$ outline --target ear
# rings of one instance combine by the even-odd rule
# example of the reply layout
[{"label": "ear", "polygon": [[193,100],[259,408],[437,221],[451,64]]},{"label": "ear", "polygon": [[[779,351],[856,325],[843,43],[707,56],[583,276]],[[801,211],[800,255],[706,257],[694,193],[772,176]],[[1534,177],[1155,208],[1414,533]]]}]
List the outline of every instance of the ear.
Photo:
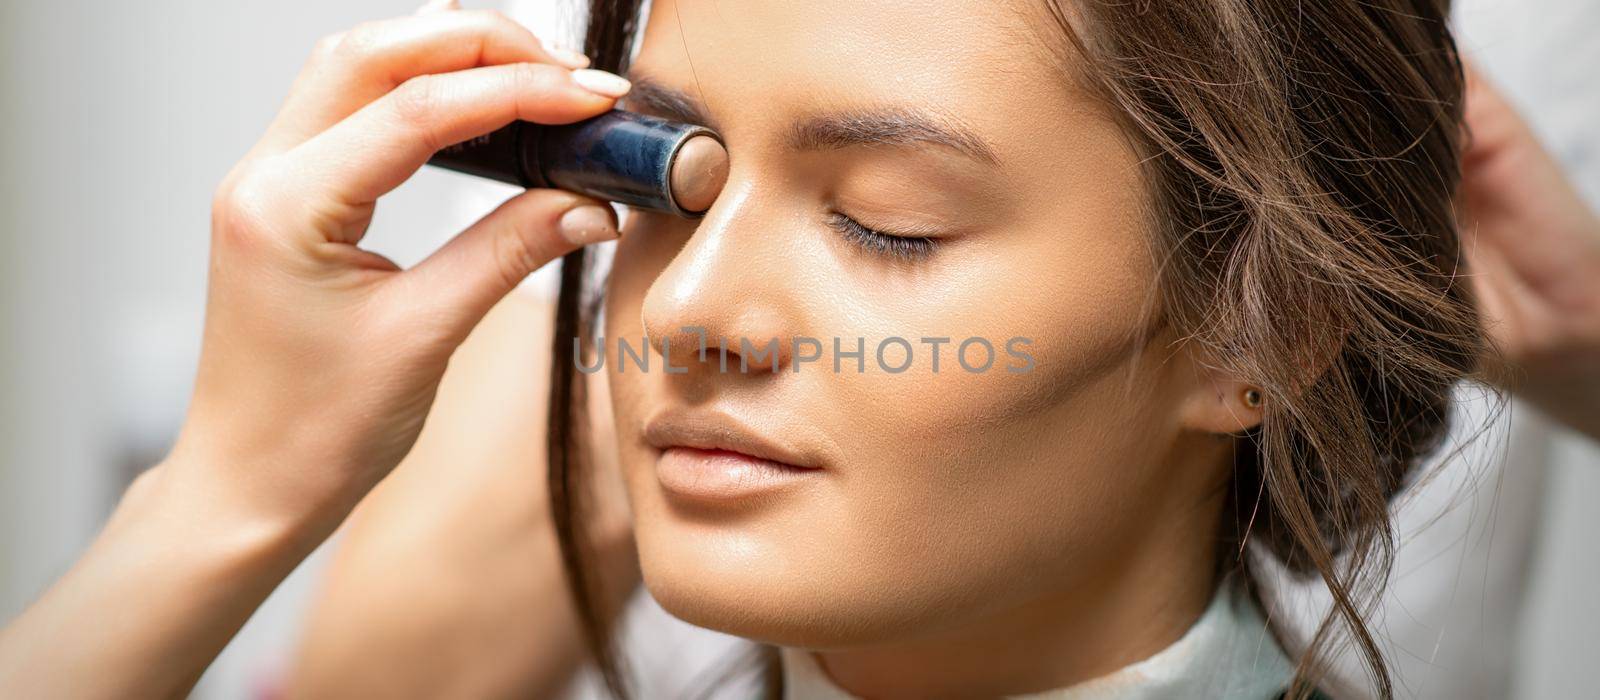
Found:
[{"label": "ear", "polygon": [[1216,434],[1237,434],[1261,425],[1264,413],[1265,393],[1258,387],[1219,369],[1197,366],[1195,380],[1183,402],[1179,416],[1182,426],[1188,430]]}]

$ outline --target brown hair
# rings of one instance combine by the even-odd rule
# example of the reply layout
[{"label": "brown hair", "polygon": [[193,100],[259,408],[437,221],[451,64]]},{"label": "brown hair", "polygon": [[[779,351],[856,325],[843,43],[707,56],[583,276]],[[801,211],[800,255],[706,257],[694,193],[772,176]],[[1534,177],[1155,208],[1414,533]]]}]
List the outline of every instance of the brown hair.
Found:
[{"label": "brown hair", "polygon": [[[1452,385],[1471,371],[1485,349],[1468,292],[1455,278],[1460,262],[1452,203],[1459,178],[1463,73],[1447,23],[1449,0],[1327,0],[1316,3],[1262,1],[1051,0],[1046,3],[1077,60],[1070,74],[1107,103],[1144,159],[1151,226],[1162,255],[1156,313],[1214,364],[1260,387],[1267,403],[1262,425],[1239,438],[1225,535],[1235,544],[1219,567],[1237,569],[1254,596],[1248,542],[1295,574],[1319,576],[1332,594],[1333,607],[1301,653],[1290,697],[1303,697],[1324,678],[1336,643],[1353,640],[1381,697],[1393,696],[1386,663],[1362,616],[1385,584],[1394,551],[1388,503],[1445,433]],[[555,362],[549,444],[551,494],[567,571],[593,651],[612,693],[626,697],[607,626],[594,610],[595,582],[588,579],[580,502],[573,490],[580,463],[581,378],[568,363]],[[584,48],[600,69],[625,70],[638,18],[640,0],[592,0]],[[564,259],[554,353],[562,358],[589,318],[580,304],[585,256],[581,250]]]}]

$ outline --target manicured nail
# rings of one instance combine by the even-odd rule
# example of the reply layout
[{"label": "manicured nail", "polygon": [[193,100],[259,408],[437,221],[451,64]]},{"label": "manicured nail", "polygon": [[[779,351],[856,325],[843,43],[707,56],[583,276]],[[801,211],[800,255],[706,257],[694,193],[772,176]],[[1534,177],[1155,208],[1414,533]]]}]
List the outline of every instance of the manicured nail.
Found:
[{"label": "manicured nail", "polygon": [[458,0],[429,0],[415,12],[419,15],[428,14],[434,12],[445,11],[459,9]]},{"label": "manicured nail", "polygon": [[585,55],[579,52],[561,48],[551,47],[546,47],[546,52],[559,64],[570,69],[583,69],[590,65],[590,59]]},{"label": "manicured nail", "polygon": [[558,222],[561,235],[570,242],[580,246],[618,238],[619,234],[613,221],[612,214],[600,205],[582,205],[574,208],[564,213]]},{"label": "manicured nail", "polygon": [[575,83],[584,88],[599,95],[614,98],[623,97],[631,88],[631,83],[622,77],[608,72],[587,68],[572,71],[572,76]]}]

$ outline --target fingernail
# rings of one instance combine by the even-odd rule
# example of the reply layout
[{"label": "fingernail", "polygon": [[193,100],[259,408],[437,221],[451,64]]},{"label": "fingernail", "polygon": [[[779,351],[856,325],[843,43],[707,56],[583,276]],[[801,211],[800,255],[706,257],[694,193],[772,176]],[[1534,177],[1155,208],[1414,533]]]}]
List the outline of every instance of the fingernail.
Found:
[{"label": "fingernail", "polygon": [[579,52],[561,48],[551,47],[546,47],[546,52],[558,63],[570,69],[583,69],[590,65],[590,59],[585,55]]},{"label": "fingernail", "polygon": [[619,234],[613,222],[612,214],[603,207],[596,205],[582,205],[574,208],[564,213],[559,220],[559,227],[561,235],[570,242],[580,246],[618,238]]},{"label": "fingernail", "polygon": [[460,9],[456,0],[429,0],[415,12],[419,15],[435,12]]},{"label": "fingernail", "polygon": [[581,69],[572,71],[572,77],[575,83],[592,92],[608,97],[617,98],[626,94],[631,89],[631,83],[625,79],[612,73],[593,69]]}]

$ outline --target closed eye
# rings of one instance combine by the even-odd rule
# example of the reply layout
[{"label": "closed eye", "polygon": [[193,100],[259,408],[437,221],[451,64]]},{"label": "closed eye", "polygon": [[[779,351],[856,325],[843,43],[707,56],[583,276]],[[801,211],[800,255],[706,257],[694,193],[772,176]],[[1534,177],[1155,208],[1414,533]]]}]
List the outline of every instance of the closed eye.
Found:
[{"label": "closed eye", "polygon": [[848,241],[873,254],[900,261],[920,261],[930,256],[937,246],[937,239],[931,237],[875,230],[842,213],[834,212],[828,216],[828,224]]}]

